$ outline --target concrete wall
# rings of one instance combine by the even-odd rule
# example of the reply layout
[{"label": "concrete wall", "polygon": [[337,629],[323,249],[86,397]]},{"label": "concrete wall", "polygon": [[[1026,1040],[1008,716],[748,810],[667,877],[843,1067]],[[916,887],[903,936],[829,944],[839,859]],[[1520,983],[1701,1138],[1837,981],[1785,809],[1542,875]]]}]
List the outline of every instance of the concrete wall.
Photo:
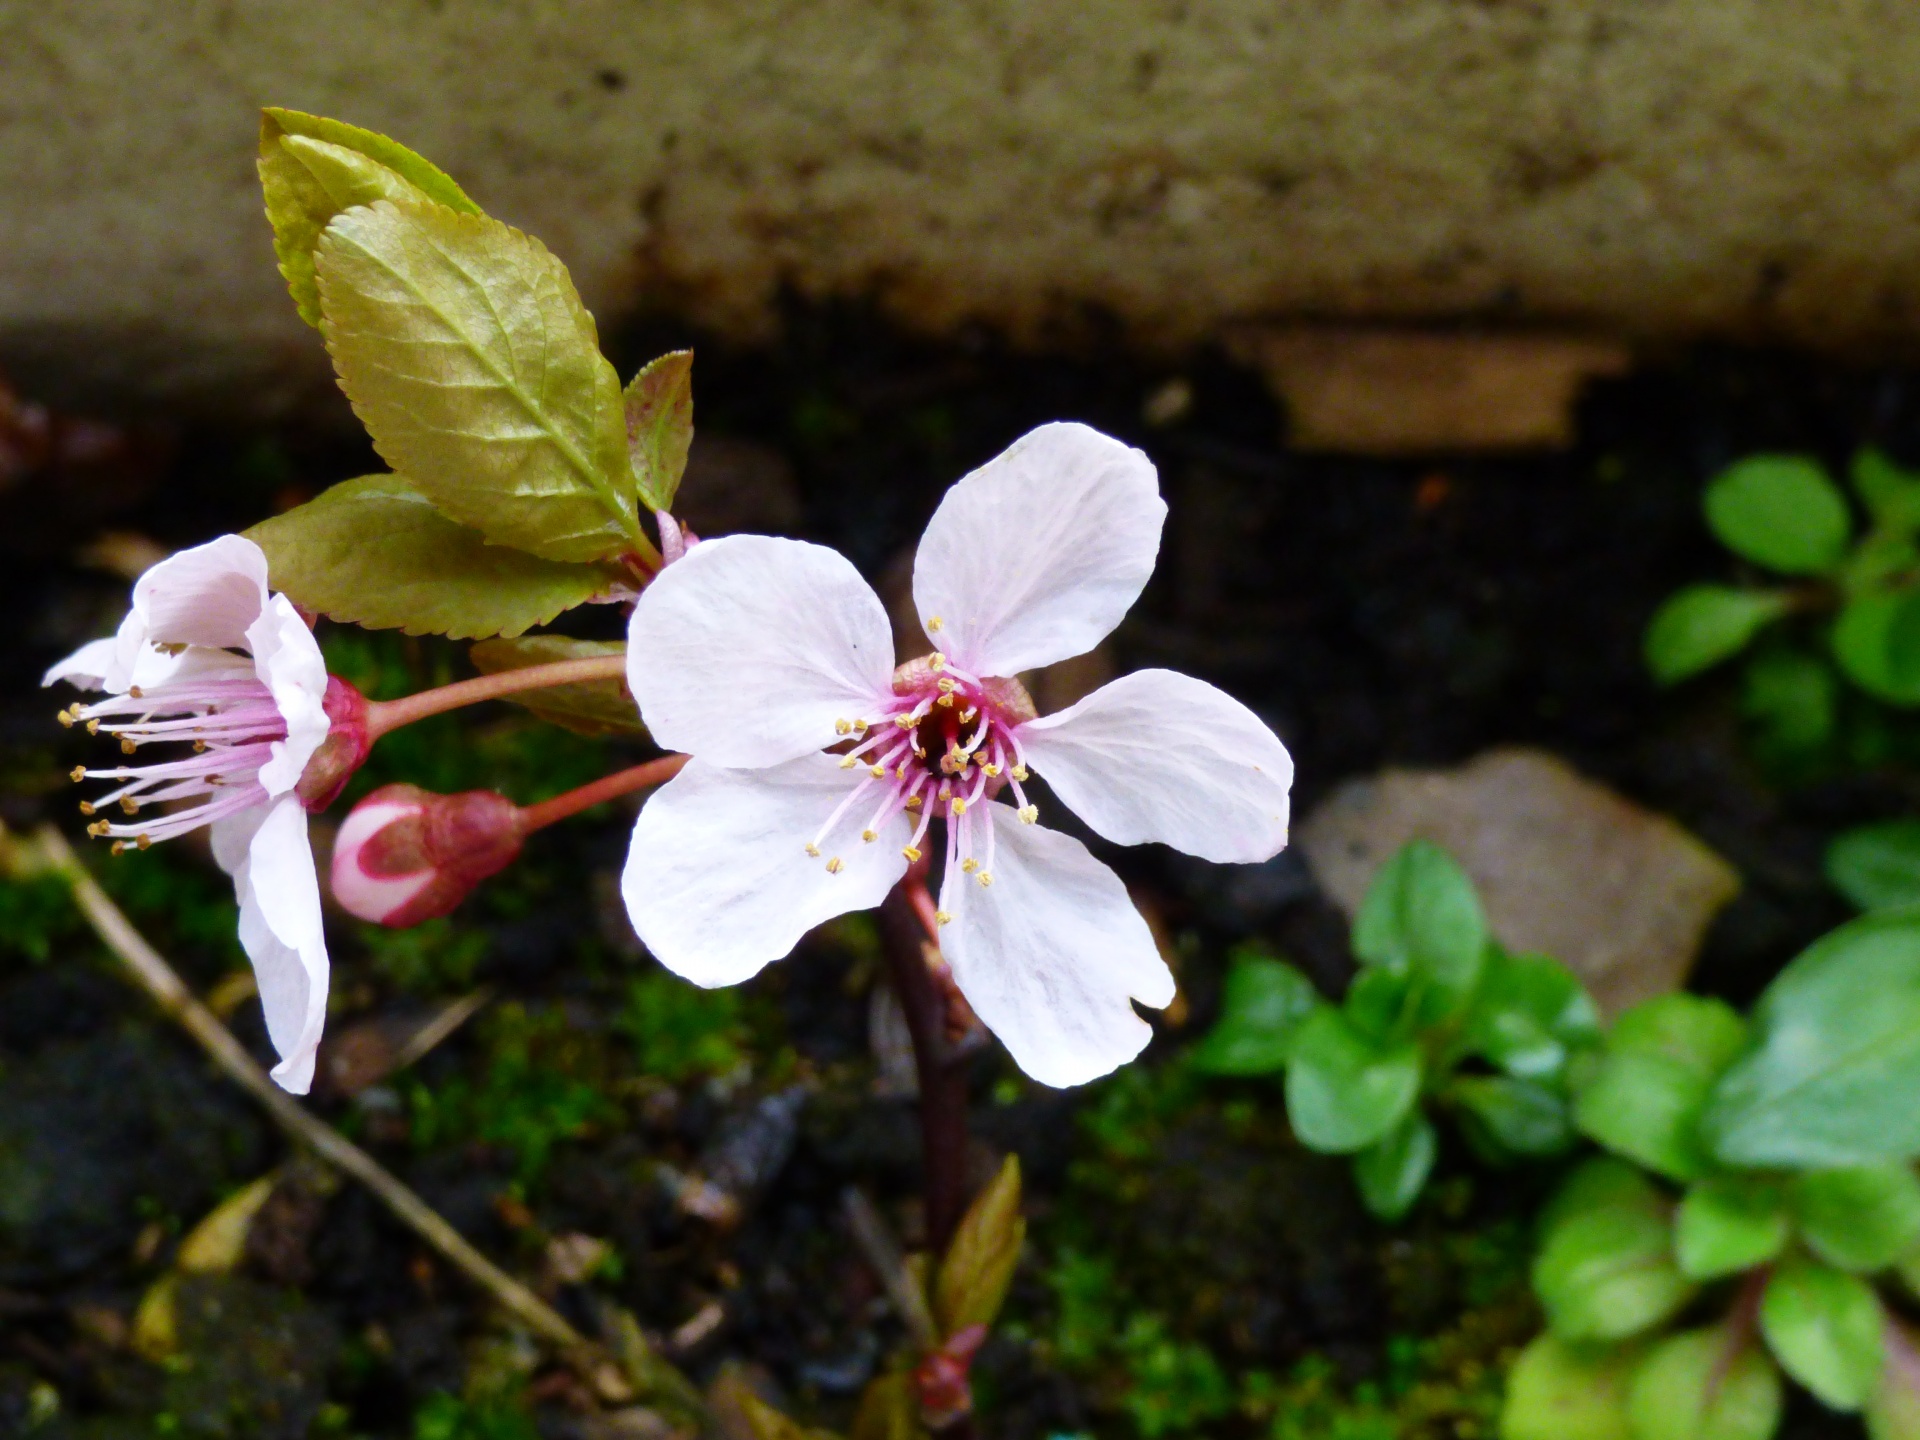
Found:
[{"label": "concrete wall", "polygon": [[566,258],[603,319],[646,300],[746,335],[766,334],[777,289],[877,296],[919,327],[981,320],[1031,339],[1100,311],[1118,316],[1143,344],[1181,346],[1249,317],[1476,317],[1580,323],[1631,335],[1783,338],[1837,349],[1907,342],[1920,326],[1920,8],[1900,0],[464,0],[0,0],[0,361],[46,386],[273,403],[322,377],[315,338],[296,323],[274,271],[251,165],[257,104],[282,102],[386,130],[442,163],[492,212],[538,233]]}]

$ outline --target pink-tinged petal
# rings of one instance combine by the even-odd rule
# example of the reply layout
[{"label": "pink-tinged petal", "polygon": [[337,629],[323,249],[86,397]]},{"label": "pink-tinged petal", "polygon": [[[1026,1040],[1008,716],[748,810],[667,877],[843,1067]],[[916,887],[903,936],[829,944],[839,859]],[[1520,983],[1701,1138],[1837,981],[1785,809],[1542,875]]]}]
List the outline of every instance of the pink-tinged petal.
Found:
[{"label": "pink-tinged petal", "polygon": [[[862,771],[842,769],[832,756],[812,755],[761,770],[726,769],[697,759],[647,801],[635,828],[621,887],[636,933],[667,969],[705,988],[739,983],[790,952],[808,930],[842,913],[876,906],[908,868],[902,850],[912,830],[900,813],[880,824],[875,842],[864,842],[859,836],[881,799],[878,785],[852,803],[812,857],[805,849],[859,782]],[[826,862],[837,857],[844,863],[838,873],[829,873]]]},{"label": "pink-tinged petal", "polygon": [[88,689],[102,689],[107,675],[113,670],[117,647],[115,638],[109,637],[89,642],[45,671],[41,684],[44,688],[63,680],[78,687]]},{"label": "pink-tinged petal", "polygon": [[[325,1019],[329,976],[316,871],[308,838],[306,812],[295,797],[287,796],[252,813],[260,815],[243,860],[233,870],[240,911],[239,937],[254,969],[270,1039],[281,1058],[270,1075],[290,1093],[305,1094],[310,1087]],[[216,826],[216,858],[231,859],[230,845],[244,827],[232,825],[223,836]]]},{"label": "pink-tinged petal", "polygon": [[254,673],[268,688],[287,728],[287,738],[272,745],[273,758],[259,770],[259,781],[270,795],[284,794],[298,784],[303,770],[328,733],[329,721],[325,711],[327,672],[322,652],[309,627],[285,595],[273,595],[244,635],[245,642],[254,656]]},{"label": "pink-tinged petal", "polygon": [[245,646],[248,630],[268,603],[268,567],[259,545],[239,535],[225,535],[205,544],[177,553],[146,571],[133,588],[133,610],[143,620],[147,638],[158,644],[186,644],[225,648]]},{"label": "pink-tinged petal", "polygon": [[1153,570],[1166,511],[1153,465],[1144,454],[1079,423],[1043,425],[955,484],[943,499],[922,538],[915,561],[914,594],[919,616],[936,648],[973,674],[1005,676],[1087,652],[1112,631],[1140,594]]},{"label": "pink-tinged petal", "polygon": [[389,824],[421,813],[425,807],[420,803],[366,801],[357,806],[340,826],[334,845],[330,874],[331,890],[341,906],[354,916],[381,924],[399,913],[435,880],[436,874],[430,867],[398,875],[376,874],[363,863],[367,844]]},{"label": "pink-tinged petal", "polygon": [[889,696],[894,651],[889,620],[879,599],[846,558],[825,547],[782,538],[742,535],[702,542],[660,573],[641,595],[630,626],[627,674],[643,720],[658,744],[725,767],[777,765],[834,743],[836,721],[876,718],[875,706]]},{"label": "pink-tinged petal", "polygon": [[1052,1087],[1076,1086],[1108,1073],[1138,1054],[1151,1037],[1151,1029],[1133,1009],[1129,997],[1156,1008],[1172,1003],[1175,982],[1120,880],[1077,840],[1040,826],[1021,824],[1008,806],[995,802],[983,807],[996,832],[990,888],[960,877],[942,891],[953,919],[942,934],[942,950],[962,994],[1027,1075]]},{"label": "pink-tinged petal", "polygon": [[1287,844],[1293,762],[1281,741],[1251,710],[1211,685],[1176,672],[1146,669],[1110,682],[1065,710],[1021,726],[1016,735],[1026,761],[1045,778],[1059,799],[1101,836],[1121,844],[1159,842],[1211,861],[1249,863],[1268,859]]}]

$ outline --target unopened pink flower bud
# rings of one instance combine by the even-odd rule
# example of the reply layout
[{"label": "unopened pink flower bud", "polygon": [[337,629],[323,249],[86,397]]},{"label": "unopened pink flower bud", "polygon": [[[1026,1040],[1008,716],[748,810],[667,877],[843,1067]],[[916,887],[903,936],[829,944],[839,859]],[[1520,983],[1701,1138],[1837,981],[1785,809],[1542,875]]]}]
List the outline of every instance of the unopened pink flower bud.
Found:
[{"label": "unopened pink flower bud", "polygon": [[328,675],[323,703],[329,730],[303,770],[295,790],[302,804],[309,812],[318,812],[330,805],[368,756],[372,741],[368,725],[369,702],[356,687],[335,675]]},{"label": "unopened pink flower bud", "polygon": [[502,870],[519,854],[526,831],[522,811],[502,794],[480,790],[442,796],[405,783],[383,786],[361,801],[342,824],[334,848],[331,875],[333,895],[352,915],[392,927],[406,927],[450,913],[480,881]]},{"label": "unopened pink flower bud", "polygon": [[913,1378],[923,1422],[930,1430],[941,1431],[972,1412],[973,1404],[970,1379],[971,1365],[989,1333],[984,1325],[975,1324],[963,1328],[951,1336],[913,1371]]}]

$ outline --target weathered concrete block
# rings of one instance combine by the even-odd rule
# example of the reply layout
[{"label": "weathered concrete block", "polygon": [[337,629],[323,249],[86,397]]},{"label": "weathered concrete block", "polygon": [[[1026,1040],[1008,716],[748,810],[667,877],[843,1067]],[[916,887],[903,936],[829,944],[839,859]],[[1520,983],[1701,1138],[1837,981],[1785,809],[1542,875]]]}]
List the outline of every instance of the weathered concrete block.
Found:
[{"label": "weathered concrete block", "polygon": [[255,106],[270,101],[337,115],[391,132],[446,165],[489,210],[538,233],[567,259],[603,319],[642,302],[668,305],[738,334],[765,333],[778,290],[876,296],[913,324],[937,329],[976,319],[1030,338],[1106,311],[1145,344],[1182,346],[1237,320],[1284,317],[1549,319],[1631,334],[1772,336],[1840,347],[1910,338],[1920,283],[1920,9],[1891,0],[1150,0],[1030,1],[812,0],[777,7],[740,0],[248,0],[248,4],[121,0],[52,5],[0,0],[0,363],[86,386],[265,402],[325,377],[314,337],[297,326],[273,270],[251,169]]}]

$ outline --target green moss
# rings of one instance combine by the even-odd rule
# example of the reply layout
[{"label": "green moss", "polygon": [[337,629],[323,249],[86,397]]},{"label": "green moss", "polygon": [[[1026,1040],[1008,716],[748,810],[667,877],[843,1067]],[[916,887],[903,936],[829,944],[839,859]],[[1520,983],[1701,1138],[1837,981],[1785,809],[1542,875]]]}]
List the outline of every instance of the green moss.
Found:
[{"label": "green moss", "polygon": [[449,1394],[441,1393],[430,1396],[414,1413],[413,1440],[539,1440],[540,1432],[525,1411],[504,1402],[471,1403]]},{"label": "green moss", "polygon": [[84,928],[65,882],[57,878],[45,876],[23,881],[0,881],[0,955],[22,956],[35,962],[44,962],[51,956],[54,946]]},{"label": "green moss", "polygon": [[360,938],[376,970],[389,984],[406,993],[441,994],[471,987],[477,967],[488,949],[488,937],[482,932],[458,927],[448,919],[436,919],[405,929],[396,930],[370,924],[359,927]]},{"label": "green moss", "polygon": [[640,1072],[675,1084],[698,1076],[727,1074],[748,1063],[748,1032],[743,1020],[740,992],[733,989],[703,990],[668,973],[655,970],[629,984],[625,1007],[614,1026],[632,1045]]}]

